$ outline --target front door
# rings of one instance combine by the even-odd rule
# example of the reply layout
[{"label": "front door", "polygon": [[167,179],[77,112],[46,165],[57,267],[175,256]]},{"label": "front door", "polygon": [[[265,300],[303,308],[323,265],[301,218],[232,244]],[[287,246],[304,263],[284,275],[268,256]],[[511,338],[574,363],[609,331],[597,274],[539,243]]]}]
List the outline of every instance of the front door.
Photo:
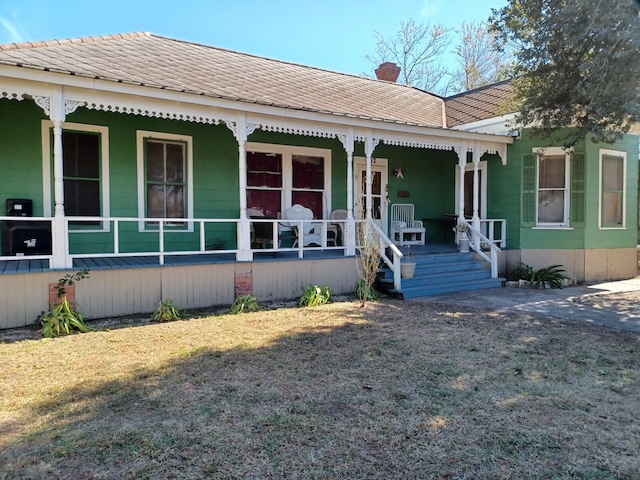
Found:
[{"label": "front door", "polygon": [[[387,160],[376,158],[372,163],[371,168],[372,186],[371,184],[372,207],[372,218],[385,234],[388,234],[387,222],[388,200],[387,202],[388,189]],[[355,189],[354,196],[354,217],[359,218],[364,215],[366,200],[366,160],[359,157],[355,159],[354,178],[354,185]]]}]

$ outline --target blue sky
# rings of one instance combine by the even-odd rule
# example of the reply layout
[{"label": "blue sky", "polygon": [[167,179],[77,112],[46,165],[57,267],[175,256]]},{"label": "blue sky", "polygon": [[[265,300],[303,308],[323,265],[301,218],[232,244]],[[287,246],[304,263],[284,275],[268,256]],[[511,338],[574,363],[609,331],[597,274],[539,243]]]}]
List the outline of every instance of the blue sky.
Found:
[{"label": "blue sky", "polygon": [[506,0],[146,0],[0,0],[0,43],[7,43],[144,31],[166,36],[351,74],[371,73],[375,66],[363,57],[368,53],[373,53],[375,46],[374,30],[388,37],[398,30],[401,21],[411,18],[419,22],[440,23],[453,28],[464,22],[474,22],[487,19],[493,9],[506,5]]}]

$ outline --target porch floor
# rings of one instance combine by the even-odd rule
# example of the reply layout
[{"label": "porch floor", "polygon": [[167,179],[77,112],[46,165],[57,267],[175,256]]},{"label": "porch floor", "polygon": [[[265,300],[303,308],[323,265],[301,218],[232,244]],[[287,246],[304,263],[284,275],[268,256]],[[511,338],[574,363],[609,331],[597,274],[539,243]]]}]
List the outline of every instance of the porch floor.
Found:
[{"label": "porch floor", "polygon": [[[86,267],[90,270],[161,267],[158,256],[142,256],[138,257],[96,257],[75,259],[73,263],[73,269],[81,269]],[[165,255],[164,266],[178,266],[206,264],[236,263],[235,254],[173,255]],[[31,260],[27,257],[21,257],[20,260],[0,261],[0,274],[13,274],[36,273],[49,271],[49,260]],[[298,252],[294,251],[282,252],[275,252],[254,250],[254,262],[290,261],[298,260]],[[417,255],[448,253],[456,251],[456,244],[428,244],[426,245],[410,245],[409,253]],[[324,251],[305,251],[303,259],[321,259],[340,258],[344,257],[344,249],[336,249]],[[407,247],[399,247],[402,253],[407,255]]]}]

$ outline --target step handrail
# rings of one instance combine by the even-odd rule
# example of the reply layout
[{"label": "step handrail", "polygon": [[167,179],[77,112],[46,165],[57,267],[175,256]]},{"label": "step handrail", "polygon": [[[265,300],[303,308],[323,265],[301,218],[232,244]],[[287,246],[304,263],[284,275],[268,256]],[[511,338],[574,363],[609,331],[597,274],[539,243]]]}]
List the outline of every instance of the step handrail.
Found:
[{"label": "step handrail", "polygon": [[[380,257],[390,269],[393,274],[393,284],[395,290],[401,290],[401,268],[400,266],[403,255],[399,249],[372,219],[368,219],[368,226],[377,234],[380,245]],[[392,254],[392,258],[388,258],[386,251],[388,247]]]},{"label": "step handrail", "polygon": [[[498,254],[501,250],[498,246],[478,230],[473,228],[472,224],[463,219],[458,218],[458,225],[464,226],[472,234],[469,243],[470,247],[483,259],[489,263],[491,267],[491,278],[498,278]],[[483,242],[490,246],[490,255],[488,255],[482,250],[481,245]]]}]

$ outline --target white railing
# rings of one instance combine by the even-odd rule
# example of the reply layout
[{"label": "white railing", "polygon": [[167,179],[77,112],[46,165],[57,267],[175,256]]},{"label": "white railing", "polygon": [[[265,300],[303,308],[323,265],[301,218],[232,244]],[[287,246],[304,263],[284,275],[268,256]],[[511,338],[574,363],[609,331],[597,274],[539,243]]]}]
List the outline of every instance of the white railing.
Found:
[{"label": "white railing", "polygon": [[[472,224],[464,220],[458,220],[459,224],[466,226],[471,234],[469,245],[481,258],[490,263],[491,267],[491,274],[492,278],[498,278],[498,253],[500,252],[500,248],[486,236],[479,231],[473,228]],[[489,256],[483,249],[483,245],[489,246]]]},{"label": "white railing", "polygon": [[[112,236],[112,252],[69,253],[70,258],[140,257],[145,256],[158,256],[160,265],[164,265],[165,255],[187,255],[237,253],[238,249],[207,249],[206,224],[233,223],[237,232],[238,219],[180,219],[125,217],[75,217],[64,217],[69,234],[74,235],[84,234],[91,235],[103,235]],[[122,223],[136,223],[135,233],[157,235],[157,242],[158,248],[142,251],[123,251],[120,233]],[[169,250],[165,248],[166,235],[177,233],[195,234],[194,225],[198,225],[198,240],[199,248],[195,250]],[[97,231],[90,228],[86,229],[78,228],[72,224],[80,222],[90,222],[108,224],[108,228]],[[147,228],[141,232],[138,228],[140,224],[148,224]],[[167,228],[168,224],[175,224],[176,228]],[[126,242],[131,242],[130,237]]]},{"label": "white railing", "polygon": [[[401,260],[403,255],[398,248],[372,219],[368,220],[360,220],[356,223],[367,223],[370,229],[367,233],[372,232],[377,236],[377,240],[379,243],[379,253],[380,257],[393,273],[393,284],[395,290],[401,290]],[[391,252],[391,259],[387,254],[387,247]]]},{"label": "white railing", "polygon": [[[52,253],[42,254],[33,254],[29,253],[27,258],[24,255],[26,250],[33,248],[39,250],[40,246],[35,243],[40,239],[32,238],[27,235],[22,242],[26,245],[5,245],[5,242],[13,242],[11,229],[15,226],[36,229],[48,224],[48,250],[52,252],[52,239],[51,235],[54,228],[53,221],[53,217],[33,217],[11,216],[0,216],[0,224],[7,222],[11,222],[12,226],[3,225],[3,229],[6,229],[7,235],[3,235],[2,244],[2,250],[6,251],[10,246],[13,251],[19,250],[12,255],[2,255],[2,251],[0,251],[0,261],[9,260],[20,260],[24,259],[35,260],[52,260]],[[28,234],[34,232],[24,232]]]},{"label": "white railing", "polygon": [[[347,221],[331,219],[297,220],[285,219],[269,219],[257,217],[248,220],[253,224],[271,224],[270,236],[266,238],[258,238],[255,226],[253,227],[252,242],[262,244],[261,248],[252,248],[253,252],[269,251],[288,252],[297,252],[299,258],[304,258],[304,252],[326,250],[344,250],[347,240]],[[338,245],[338,231],[337,226],[341,226],[342,240],[342,245]],[[304,235],[305,226],[311,224],[313,231]],[[264,240],[268,240],[268,245],[264,244]],[[309,242],[314,245],[304,245]],[[332,237],[328,236],[331,231]]]},{"label": "white railing", "polygon": [[[506,249],[506,219],[480,219],[480,230],[485,236],[489,242],[496,245],[502,249]],[[496,239],[496,232],[499,232],[499,237]]]}]

